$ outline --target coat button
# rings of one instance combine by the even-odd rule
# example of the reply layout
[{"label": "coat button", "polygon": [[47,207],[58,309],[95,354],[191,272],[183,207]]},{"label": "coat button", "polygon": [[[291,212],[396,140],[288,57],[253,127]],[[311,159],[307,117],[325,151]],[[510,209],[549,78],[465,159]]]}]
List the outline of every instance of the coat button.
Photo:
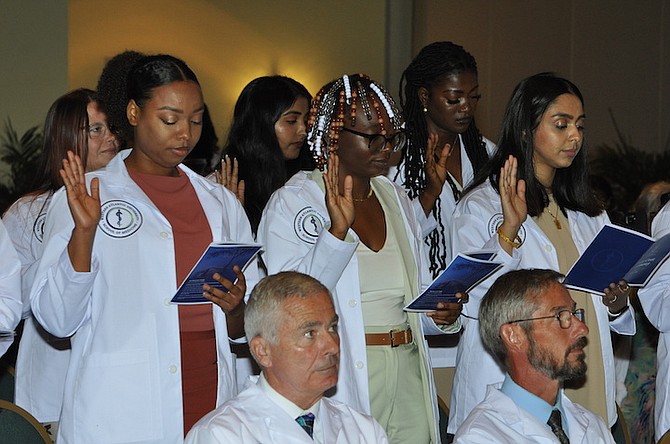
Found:
[{"label": "coat button", "polygon": [[168,234],[167,232],[161,232],[160,234],[161,238],[166,239],[167,239],[169,235]]},{"label": "coat button", "polygon": [[359,360],[360,361],[356,361],[355,365],[357,369],[362,369],[364,366],[363,362]]},{"label": "coat button", "polygon": [[357,306],[357,301],[354,299],[350,299],[348,303],[349,306],[352,307],[352,308]]},{"label": "coat button", "polygon": [[169,306],[171,305],[171,299],[169,298],[165,298],[164,301],[164,305]]},{"label": "coat button", "polygon": [[551,245],[547,244],[546,246],[545,244],[545,249],[547,252],[551,252],[553,249],[553,247]]},{"label": "coat button", "polygon": [[169,372],[173,374],[177,372],[177,366],[175,365],[170,365],[169,368]]}]

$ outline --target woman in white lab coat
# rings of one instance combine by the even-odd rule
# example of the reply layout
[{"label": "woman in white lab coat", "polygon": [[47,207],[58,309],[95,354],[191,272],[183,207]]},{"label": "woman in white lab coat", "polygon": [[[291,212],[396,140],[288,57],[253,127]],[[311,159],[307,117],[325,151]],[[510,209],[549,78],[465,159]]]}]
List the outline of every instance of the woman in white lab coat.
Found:
[{"label": "woman in white lab coat", "polygon": [[96,170],[106,165],[118,152],[118,142],[116,137],[109,129],[106,116],[99,107],[94,91],[82,88],[70,92],[60,97],[51,105],[45,120],[40,166],[34,177],[35,189],[18,199],[2,217],[22,262],[22,297],[24,304],[24,325],[19,345],[16,368],[15,403],[30,412],[37,420],[50,426],[49,431],[55,435],[54,423],[58,421],[60,415],[66,371],[69,363],[70,353],[69,339],[52,337],[35,321],[30,310],[30,292],[41,253],[46,214],[52,196],[63,184],[59,171],[68,150],[74,150],[81,158],[88,171]]},{"label": "woman in white lab coat", "polygon": [[[47,330],[58,336],[72,336],[72,353],[67,376],[58,440],[62,443],[180,443],[193,422],[220,403],[236,395],[234,367],[228,339],[241,337],[245,278],[238,269],[236,284],[214,275],[229,292],[203,285],[203,295],[216,304],[184,307],[169,303],[179,284],[211,241],[252,242],[248,220],[235,196],[221,186],[199,176],[180,164],[200,137],[204,103],[197,77],[183,61],[167,55],[149,56],[136,63],[128,77],[128,119],[135,129],[133,149],[119,153],[104,170],[85,175],[80,160],[70,152],[61,172],[67,192],[55,193],[47,218],[44,250],[30,298],[34,315]],[[246,272],[255,280],[255,268]]]},{"label": "woman in white lab coat", "polygon": [[258,233],[266,249],[266,262],[269,274],[284,270],[297,270],[317,278],[332,291],[340,318],[341,346],[340,376],[335,395],[339,400],[375,417],[387,431],[390,442],[438,442],[436,398],[424,335],[445,333],[436,323],[446,331],[458,330],[458,324],[454,322],[460,312],[460,304],[445,304],[442,309],[427,316],[404,312],[401,308],[419,293],[421,278],[420,260],[422,236],[409,200],[403,190],[384,177],[391,152],[401,148],[405,140],[401,117],[390,95],[379,85],[361,74],[341,77],[323,87],[314,100],[310,114],[308,142],[318,165],[328,164],[328,171],[299,172],[273,195],[265,209]]},{"label": "woman in white lab coat", "polygon": [[[523,80],[516,88],[507,106],[497,150],[491,161],[466,192],[456,208],[451,234],[453,254],[485,248],[496,251],[498,259],[506,265],[499,273],[518,268],[547,268],[565,273],[608,219],[587,182],[583,98],[577,87],[567,80],[544,72]],[[569,397],[604,417],[609,426],[613,426],[617,419],[614,392],[614,362],[609,330],[628,335],[635,333],[634,317],[628,302],[628,293],[612,284],[603,297],[577,292],[572,294],[578,305],[586,310],[586,321],[591,331],[587,357],[590,361],[587,383],[577,390],[567,392]],[[484,352],[476,323],[481,298],[494,280],[494,275],[471,292],[469,304],[464,307],[467,323],[459,346],[448,430],[454,432],[476,404],[483,400],[487,384],[503,381],[504,375],[491,356]],[[612,276],[614,282],[621,276]]]}]

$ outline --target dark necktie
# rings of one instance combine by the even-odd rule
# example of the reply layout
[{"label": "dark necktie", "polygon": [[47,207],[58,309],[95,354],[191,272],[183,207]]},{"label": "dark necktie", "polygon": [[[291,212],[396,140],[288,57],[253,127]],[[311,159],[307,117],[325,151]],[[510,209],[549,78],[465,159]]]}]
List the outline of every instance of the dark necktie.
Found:
[{"label": "dark necktie", "polygon": [[315,417],[314,413],[307,413],[309,414],[302,415],[296,418],[296,422],[300,425],[311,438],[313,437],[313,432]]},{"label": "dark necktie", "polygon": [[551,414],[547,422],[547,424],[551,427],[552,431],[558,438],[561,444],[569,444],[570,441],[565,432],[562,426],[562,420],[560,411],[558,409],[554,409]]}]

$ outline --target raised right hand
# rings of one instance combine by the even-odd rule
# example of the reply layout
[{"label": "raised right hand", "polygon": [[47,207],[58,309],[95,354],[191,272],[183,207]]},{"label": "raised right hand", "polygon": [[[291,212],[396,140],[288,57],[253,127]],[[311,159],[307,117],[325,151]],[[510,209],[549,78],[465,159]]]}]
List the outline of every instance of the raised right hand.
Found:
[{"label": "raised right hand", "polygon": [[95,177],[91,183],[91,190],[90,195],[86,187],[85,170],[82,164],[80,157],[69,150],[67,153],[68,158],[62,161],[63,167],[59,172],[65,186],[68,203],[69,208],[75,223],[75,229],[90,231],[95,231],[101,216],[101,207],[99,195],[99,180]]},{"label": "raised right hand", "polygon": [[216,172],[216,176],[217,182],[235,194],[242,205],[244,206],[244,200],[245,184],[244,180],[238,180],[238,162],[236,158],[231,158],[226,155],[221,159],[221,170]]},{"label": "raised right hand", "polygon": [[331,225],[329,232],[342,241],[345,237],[355,218],[355,214],[353,198],[353,180],[351,176],[346,176],[344,180],[343,195],[339,191],[339,159],[336,152],[332,151],[329,155],[328,160],[327,170],[323,177],[326,194],[326,204],[331,221]]},{"label": "raised right hand", "polygon": [[425,159],[426,188],[422,193],[419,198],[421,204],[425,214],[428,215],[433,208],[437,199],[441,193],[448,174],[447,165],[447,161],[452,149],[451,145],[445,144],[440,151],[438,145],[438,138],[437,134],[430,134],[427,140]]},{"label": "raised right hand", "polygon": [[[504,164],[500,171],[499,184],[499,190],[503,215],[503,222],[500,228],[503,233],[511,239],[515,239],[522,224],[525,220],[527,216],[527,207],[525,194],[526,186],[524,179],[517,179],[518,166],[518,162],[515,157],[510,155]],[[512,250],[510,245],[506,243],[501,239],[501,244],[510,254]]]}]

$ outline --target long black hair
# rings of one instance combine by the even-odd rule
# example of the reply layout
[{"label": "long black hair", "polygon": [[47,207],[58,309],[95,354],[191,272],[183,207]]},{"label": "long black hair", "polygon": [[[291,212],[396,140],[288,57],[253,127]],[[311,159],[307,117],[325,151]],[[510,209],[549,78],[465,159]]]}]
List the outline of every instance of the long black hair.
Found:
[{"label": "long black hair", "polygon": [[[402,75],[400,83],[400,104],[405,116],[408,133],[408,141],[402,155],[401,167],[404,177],[404,186],[410,198],[417,198],[427,187],[425,150],[428,133],[424,107],[419,97],[419,88],[430,89],[444,81],[447,77],[467,72],[477,75],[477,65],[474,57],[461,46],[445,41],[435,42],[424,47],[405,70]],[[435,276],[446,267],[446,233],[449,229],[443,225],[441,214],[441,199],[438,197],[432,212],[438,223],[438,227],[429,234],[426,240],[429,250],[431,273]],[[466,153],[475,173],[479,172],[488,160],[486,146],[473,118],[465,132],[461,134]],[[450,177],[446,177],[457,202],[460,197],[460,193]]]},{"label": "long black hair", "polygon": [[244,207],[251,224],[252,230],[256,233],[264,207],[274,191],[283,186],[288,178],[300,169],[313,169],[313,163],[306,146],[302,147],[298,159],[285,161],[277,139],[274,126],[284,112],[289,109],[299,97],[305,98],[309,104],[312,96],[304,86],[292,78],[281,76],[264,76],[252,80],[242,91],[235,106],[231,128],[223,150],[224,154],[237,159],[239,167],[239,179],[245,181]]},{"label": "long black hair", "polygon": [[[497,150],[487,165],[476,177],[468,191],[488,179],[497,192],[500,169],[511,154],[518,160],[518,179],[526,180],[526,199],[529,216],[539,216],[549,204],[547,191],[535,176],[535,168],[533,158],[534,148],[534,133],[548,107],[560,96],[564,94],[574,95],[584,104],[583,96],[577,86],[568,80],[547,72],[534,75],[523,80],[517,85],[507,105],[504,116]],[[551,186],[553,195],[564,214],[566,209],[582,212],[589,216],[596,216],[602,212],[602,204],[597,198],[590,185],[587,164],[587,147],[584,141],[580,150],[569,167],[557,169]]]}]

